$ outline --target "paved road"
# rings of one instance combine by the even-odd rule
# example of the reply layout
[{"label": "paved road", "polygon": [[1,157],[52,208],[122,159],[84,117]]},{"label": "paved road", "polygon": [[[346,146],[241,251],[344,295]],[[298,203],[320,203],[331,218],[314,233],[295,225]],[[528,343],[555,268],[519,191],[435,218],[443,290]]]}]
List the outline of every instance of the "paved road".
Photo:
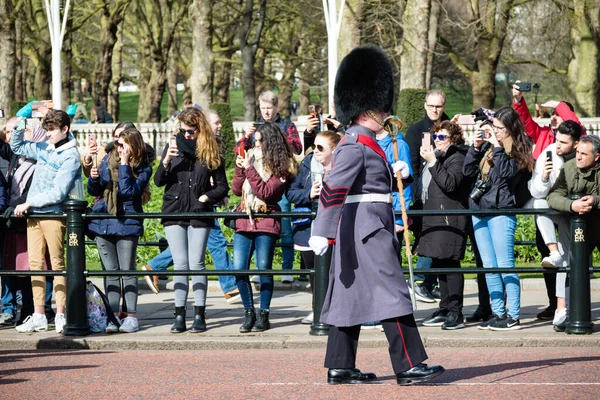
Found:
[{"label": "paved road", "polygon": [[364,370],[378,372],[379,379],[376,384],[331,386],[325,383],[326,370],[322,366],[324,353],[323,349],[163,351],[89,351],[9,350],[0,352],[0,399],[44,399],[166,398],[174,399],[193,398],[230,399],[249,398],[288,399],[327,398],[394,399],[404,395],[416,399],[551,399],[600,399],[600,348],[436,348],[428,349],[431,363],[440,363],[447,368],[447,372],[430,383],[411,387],[396,386],[386,349],[359,349],[358,366]]}]

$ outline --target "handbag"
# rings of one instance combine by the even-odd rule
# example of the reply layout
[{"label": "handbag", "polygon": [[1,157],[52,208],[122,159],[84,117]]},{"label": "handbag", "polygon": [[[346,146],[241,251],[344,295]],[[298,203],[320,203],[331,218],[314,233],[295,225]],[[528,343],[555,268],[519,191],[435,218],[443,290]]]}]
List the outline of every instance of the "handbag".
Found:
[{"label": "handbag", "polygon": [[[236,226],[236,218],[228,217],[224,217],[223,224],[227,227],[231,229],[235,230]],[[237,205],[228,207],[226,212],[239,212],[238,210],[240,205],[239,202]]]}]

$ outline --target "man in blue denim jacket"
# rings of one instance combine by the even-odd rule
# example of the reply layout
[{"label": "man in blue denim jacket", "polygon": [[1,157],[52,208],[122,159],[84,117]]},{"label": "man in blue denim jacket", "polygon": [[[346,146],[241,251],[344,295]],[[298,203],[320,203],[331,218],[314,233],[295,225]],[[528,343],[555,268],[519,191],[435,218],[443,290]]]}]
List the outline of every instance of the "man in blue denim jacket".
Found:
[{"label": "man in blue denim jacket", "polygon": [[[24,141],[25,120],[20,121],[11,138],[11,148],[14,153],[38,161],[26,202],[15,207],[15,216],[24,217],[29,208],[38,213],[62,213],[62,203],[70,197],[83,198],[80,157],[75,139],[69,131],[71,118],[63,111],[50,109],[43,120],[43,126],[48,133],[48,142],[34,142]],[[52,270],[65,270],[63,241],[66,229],[66,221],[59,219],[41,219],[29,218],[27,225],[27,240],[30,266],[30,270],[42,270],[47,246],[50,256]],[[18,332],[47,331],[48,325],[44,310],[46,286],[44,276],[32,276],[32,288],[34,300],[34,314],[25,319],[24,323],[16,327]],[[66,280],[64,276],[55,276],[54,287],[57,311],[55,319],[56,333],[62,333],[66,321],[64,313],[66,302]]]}]

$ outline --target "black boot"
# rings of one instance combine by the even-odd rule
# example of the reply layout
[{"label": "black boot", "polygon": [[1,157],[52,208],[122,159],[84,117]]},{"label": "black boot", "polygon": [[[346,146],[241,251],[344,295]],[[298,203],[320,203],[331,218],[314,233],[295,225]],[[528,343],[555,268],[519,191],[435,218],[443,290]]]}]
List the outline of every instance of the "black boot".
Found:
[{"label": "black boot", "polygon": [[243,325],[239,329],[241,333],[247,333],[251,331],[256,322],[256,316],[254,308],[249,308],[251,309],[245,309],[245,320]]},{"label": "black boot", "polygon": [[260,308],[259,312],[256,317],[256,323],[252,329],[252,332],[262,332],[266,330],[270,329],[269,315],[269,311],[261,309]]},{"label": "black boot", "polygon": [[194,306],[195,315],[193,324],[192,325],[190,329],[191,334],[192,333],[204,332],[208,329],[206,327],[205,316],[205,306]]},{"label": "black boot", "polygon": [[175,321],[172,327],[171,328],[171,333],[181,333],[186,331],[186,321],[185,323],[186,315],[186,307],[175,307],[175,310],[174,315],[176,316]]}]

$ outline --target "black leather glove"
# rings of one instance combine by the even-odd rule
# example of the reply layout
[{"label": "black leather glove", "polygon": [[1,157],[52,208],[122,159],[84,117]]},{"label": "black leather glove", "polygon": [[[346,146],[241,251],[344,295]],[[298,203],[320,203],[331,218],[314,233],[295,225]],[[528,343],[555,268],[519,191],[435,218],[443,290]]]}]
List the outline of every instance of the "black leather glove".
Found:
[{"label": "black leather glove", "polygon": [[3,216],[6,221],[6,225],[9,229],[11,227],[12,223],[11,219],[10,218],[13,213],[15,208],[11,206],[10,206],[4,211]]}]

